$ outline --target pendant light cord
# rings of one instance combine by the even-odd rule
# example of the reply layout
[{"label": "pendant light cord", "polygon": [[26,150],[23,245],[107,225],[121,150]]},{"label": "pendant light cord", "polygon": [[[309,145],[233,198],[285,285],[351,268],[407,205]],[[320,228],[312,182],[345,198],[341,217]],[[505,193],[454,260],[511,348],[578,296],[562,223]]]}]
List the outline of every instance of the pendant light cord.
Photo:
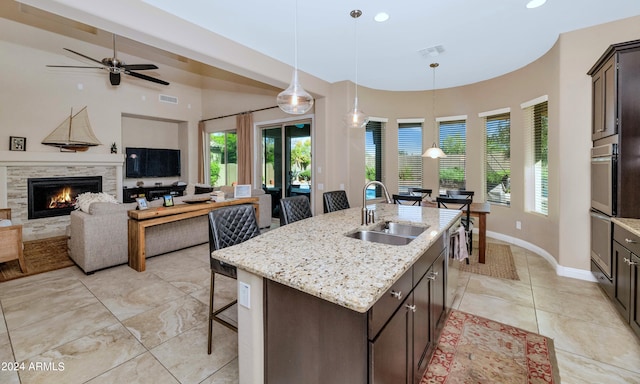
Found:
[{"label": "pendant light cord", "polygon": [[355,17],[355,23],[354,27],[355,43],[355,98],[357,104],[358,94],[358,59],[359,55],[358,44],[357,22],[359,15]]},{"label": "pendant light cord", "polygon": [[297,29],[298,7],[298,0],[296,0],[295,5],[294,26],[294,67],[296,74],[298,70],[298,42]]},{"label": "pendant light cord", "polygon": [[436,118],[435,114],[436,106],[435,108],[436,102],[435,92],[436,90],[436,69],[439,65],[439,63],[431,63],[430,66],[433,69],[432,74],[432,113],[433,123],[434,144],[437,137],[436,132]]}]

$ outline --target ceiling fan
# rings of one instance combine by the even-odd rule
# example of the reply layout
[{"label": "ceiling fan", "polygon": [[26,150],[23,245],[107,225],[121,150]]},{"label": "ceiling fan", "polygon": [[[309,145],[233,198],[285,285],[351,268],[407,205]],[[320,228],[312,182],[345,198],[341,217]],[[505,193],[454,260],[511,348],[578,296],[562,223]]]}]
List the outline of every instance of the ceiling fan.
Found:
[{"label": "ceiling fan", "polygon": [[155,64],[126,64],[118,59],[116,56],[116,36],[114,33],[113,38],[113,57],[109,58],[104,58],[100,61],[80,53],[64,47],[63,49],[97,63],[102,66],[79,66],[57,65],[47,65],[47,67],[70,68],[90,68],[107,70],[109,73],[109,78],[111,85],[116,86],[120,84],[121,74],[126,74],[141,79],[164,85],[169,85],[169,83],[165,81],[132,71],[159,69]]}]

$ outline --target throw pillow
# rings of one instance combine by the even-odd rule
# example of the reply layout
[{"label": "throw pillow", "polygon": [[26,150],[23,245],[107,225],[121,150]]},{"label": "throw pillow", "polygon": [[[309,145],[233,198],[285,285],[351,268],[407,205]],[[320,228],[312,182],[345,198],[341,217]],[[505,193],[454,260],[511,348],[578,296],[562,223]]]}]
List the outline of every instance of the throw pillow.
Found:
[{"label": "throw pillow", "polygon": [[87,192],[79,195],[76,198],[74,205],[75,208],[87,213],[89,213],[89,209],[90,205],[94,202],[101,202],[118,203],[118,201],[111,195],[102,192],[98,193]]},{"label": "throw pillow", "polygon": [[12,224],[11,220],[5,219],[1,220],[0,221],[0,227],[7,227],[12,225]]}]

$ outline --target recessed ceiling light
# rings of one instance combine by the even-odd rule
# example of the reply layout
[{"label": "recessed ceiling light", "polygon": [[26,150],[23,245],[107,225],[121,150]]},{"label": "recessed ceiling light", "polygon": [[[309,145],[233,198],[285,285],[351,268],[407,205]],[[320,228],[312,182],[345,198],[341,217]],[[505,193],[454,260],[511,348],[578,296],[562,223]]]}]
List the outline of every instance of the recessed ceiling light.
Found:
[{"label": "recessed ceiling light", "polygon": [[541,6],[545,4],[546,2],[546,0],[532,0],[527,3],[526,7],[530,9],[536,8]]},{"label": "recessed ceiling light", "polygon": [[385,12],[380,12],[375,15],[374,20],[378,22],[384,22],[388,20],[390,16]]}]

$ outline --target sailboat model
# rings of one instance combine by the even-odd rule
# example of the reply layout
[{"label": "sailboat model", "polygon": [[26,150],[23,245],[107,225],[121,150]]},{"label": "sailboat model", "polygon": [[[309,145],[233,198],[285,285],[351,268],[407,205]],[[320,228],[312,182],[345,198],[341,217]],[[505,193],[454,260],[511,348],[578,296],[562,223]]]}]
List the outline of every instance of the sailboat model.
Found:
[{"label": "sailboat model", "polygon": [[74,115],[72,110],[70,114],[57,128],[42,141],[42,144],[59,147],[61,151],[65,150],[70,151],[85,151],[92,146],[103,145],[96,137],[91,127],[86,106]]}]

